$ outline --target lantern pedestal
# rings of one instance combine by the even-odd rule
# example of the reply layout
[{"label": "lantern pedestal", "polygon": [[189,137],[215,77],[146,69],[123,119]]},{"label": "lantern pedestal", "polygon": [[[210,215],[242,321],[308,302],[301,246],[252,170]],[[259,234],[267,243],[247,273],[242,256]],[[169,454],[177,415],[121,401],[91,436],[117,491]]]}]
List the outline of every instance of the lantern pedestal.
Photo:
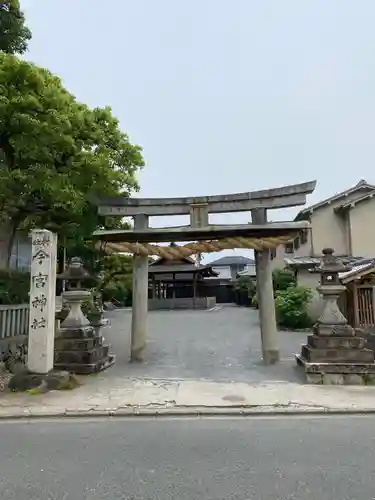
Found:
[{"label": "lantern pedestal", "polygon": [[[88,300],[91,296],[91,292],[78,287],[63,292],[63,298],[69,307],[69,313],[65,320],[61,323],[59,331],[55,339],[55,361],[54,365],[55,369],[63,370],[77,374],[89,374],[99,372],[114,364],[115,360],[115,356],[109,353],[109,346],[105,343],[100,331],[100,326],[97,321],[95,324],[91,323],[82,310],[82,303]],[[87,278],[88,274],[83,268],[82,263],[77,259],[72,259],[73,263],[59,278],[64,279],[70,283],[75,282],[79,283]]]},{"label": "lantern pedestal", "polygon": [[349,269],[342,265],[340,260],[333,256],[333,250],[326,248],[323,252],[323,262],[319,269],[321,276],[321,286],[317,287],[318,292],[322,295],[324,302],[323,312],[313,329],[313,335],[308,335],[307,344],[302,346],[301,354],[296,356],[297,364],[302,366],[308,383],[319,384],[359,385],[375,383],[375,364],[373,351],[365,348],[365,339],[357,336],[354,329],[347,324],[347,320],[338,307],[337,300],[342,292],[345,291],[345,287],[340,284],[339,273]]},{"label": "lantern pedestal", "polygon": [[[375,371],[374,354],[372,350],[364,348],[366,340],[355,335],[355,330],[348,325],[323,325],[317,324],[314,328],[314,333],[307,338],[307,344],[303,345],[300,354],[296,356],[296,360],[299,365],[303,367],[307,383],[318,384],[360,385],[375,383]],[[330,330],[330,334],[326,333]]]}]

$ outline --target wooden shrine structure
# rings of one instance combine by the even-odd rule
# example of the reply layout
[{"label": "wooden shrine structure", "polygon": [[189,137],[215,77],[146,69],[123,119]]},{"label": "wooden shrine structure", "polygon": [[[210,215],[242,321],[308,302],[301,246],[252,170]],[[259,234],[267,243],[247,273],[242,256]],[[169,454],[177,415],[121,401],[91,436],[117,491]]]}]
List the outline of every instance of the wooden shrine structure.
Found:
[{"label": "wooden shrine structure", "polygon": [[375,261],[368,261],[370,262],[360,263],[347,272],[342,274],[340,277],[341,282],[346,286],[346,293],[343,294],[341,303],[339,303],[344,313],[347,317],[350,325],[357,329],[361,329],[367,331],[375,331]]},{"label": "wooden shrine structure", "polygon": [[198,264],[192,257],[184,257],[179,260],[170,260],[160,257],[149,266],[149,295],[148,306],[149,310],[172,309],[209,309],[215,306],[216,302],[216,298],[207,296],[208,289],[204,285],[204,279],[208,277],[216,277],[217,273],[213,271],[211,266]]},{"label": "wooden shrine structure", "polygon": [[[263,361],[268,365],[279,361],[279,353],[273,293],[270,249],[294,240],[304,230],[309,227],[309,222],[267,222],[267,210],[304,205],[306,201],[306,196],[314,191],[317,181],[258,191],[210,196],[170,198],[143,198],[109,197],[98,200],[98,210],[101,215],[128,217],[134,217],[134,228],[130,230],[100,230],[95,232],[93,236],[99,246],[109,252],[129,252],[134,254],[133,275],[133,300],[131,342],[131,359],[135,361],[143,361],[147,335],[146,331],[148,304],[149,282],[149,256],[154,255],[169,260],[179,260],[198,253],[215,252],[226,249],[243,248],[255,250]],[[209,225],[209,213],[251,212],[251,223],[239,225]],[[156,228],[149,228],[149,217],[160,216],[187,215],[191,216],[189,226]],[[189,242],[179,246],[163,246],[158,243]]]}]

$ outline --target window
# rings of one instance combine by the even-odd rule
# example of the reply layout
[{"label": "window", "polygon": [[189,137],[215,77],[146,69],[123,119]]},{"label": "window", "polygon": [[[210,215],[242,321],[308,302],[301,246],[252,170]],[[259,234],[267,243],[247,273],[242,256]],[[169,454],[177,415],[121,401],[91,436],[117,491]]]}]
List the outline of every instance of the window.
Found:
[{"label": "window", "polygon": [[291,243],[287,243],[285,246],[285,253],[290,254],[294,253],[294,245],[292,241]]},{"label": "window", "polygon": [[275,257],[276,259],[276,248],[271,248],[270,251],[270,257],[272,261]]},{"label": "window", "polygon": [[293,244],[294,246],[294,250],[298,250],[300,246],[300,238],[298,237],[294,240]]},{"label": "window", "polygon": [[304,230],[301,234],[300,239],[301,244],[306,244],[308,241],[308,230]]}]

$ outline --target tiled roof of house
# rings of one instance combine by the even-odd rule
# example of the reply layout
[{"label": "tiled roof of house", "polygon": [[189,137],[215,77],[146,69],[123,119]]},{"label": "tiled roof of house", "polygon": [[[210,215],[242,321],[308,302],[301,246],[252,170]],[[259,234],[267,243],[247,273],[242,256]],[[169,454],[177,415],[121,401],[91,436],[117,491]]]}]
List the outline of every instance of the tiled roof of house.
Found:
[{"label": "tiled roof of house", "polygon": [[196,273],[200,272],[204,273],[209,276],[217,276],[218,274],[214,271],[212,269],[210,265],[206,265],[198,266],[191,264],[174,264],[170,265],[166,264],[167,265],[159,265],[155,266],[151,264],[148,269],[150,275],[154,274],[175,273],[186,273],[184,272],[192,273]]},{"label": "tiled roof of house", "polygon": [[218,259],[214,261],[208,263],[208,265],[216,267],[225,266],[246,265],[250,264],[254,264],[255,262],[254,260],[243,256],[225,256],[223,257]]},{"label": "tiled roof of house", "polygon": [[375,190],[374,190],[365,194],[359,198],[353,201],[349,201],[339,206],[336,210],[342,210],[349,209],[353,208],[357,204],[370,199],[374,197],[375,195]]},{"label": "tiled roof of house", "polygon": [[371,260],[370,262],[367,262],[359,264],[355,266],[350,270],[342,273],[339,273],[339,277],[344,283],[347,282],[351,281],[352,279],[361,277],[361,274],[364,273],[368,272],[374,268],[375,266],[375,261]]},{"label": "tiled roof of house", "polygon": [[368,183],[366,180],[362,179],[354,186],[346,190],[336,194],[322,201],[301,210],[297,215],[294,220],[297,221],[305,218],[312,212],[328,204],[338,200],[344,197],[361,190],[365,191],[375,191],[375,186]]},{"label": "tiled roof of house", "polygon": [[[284,260],[286,267],[309,267],[313,268],[317,266],[321,263],[321,257],[285,257]],[[373,259],[365,259],[362,257],[344,256],[340,256],[340,258],[345,265],[352,265],[367,264],[373,261]]]}]

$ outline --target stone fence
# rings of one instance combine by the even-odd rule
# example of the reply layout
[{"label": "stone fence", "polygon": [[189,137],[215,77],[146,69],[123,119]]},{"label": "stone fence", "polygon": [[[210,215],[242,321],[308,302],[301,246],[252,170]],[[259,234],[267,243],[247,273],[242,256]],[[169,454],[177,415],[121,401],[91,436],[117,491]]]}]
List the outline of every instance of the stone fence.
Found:
[{"label": "stone fence", "polygon": [[0,305],[0,341],[7,340],[5,339],[23,336],[28,334],[29,316],[29,304],[22,304],[20,305]]}]

